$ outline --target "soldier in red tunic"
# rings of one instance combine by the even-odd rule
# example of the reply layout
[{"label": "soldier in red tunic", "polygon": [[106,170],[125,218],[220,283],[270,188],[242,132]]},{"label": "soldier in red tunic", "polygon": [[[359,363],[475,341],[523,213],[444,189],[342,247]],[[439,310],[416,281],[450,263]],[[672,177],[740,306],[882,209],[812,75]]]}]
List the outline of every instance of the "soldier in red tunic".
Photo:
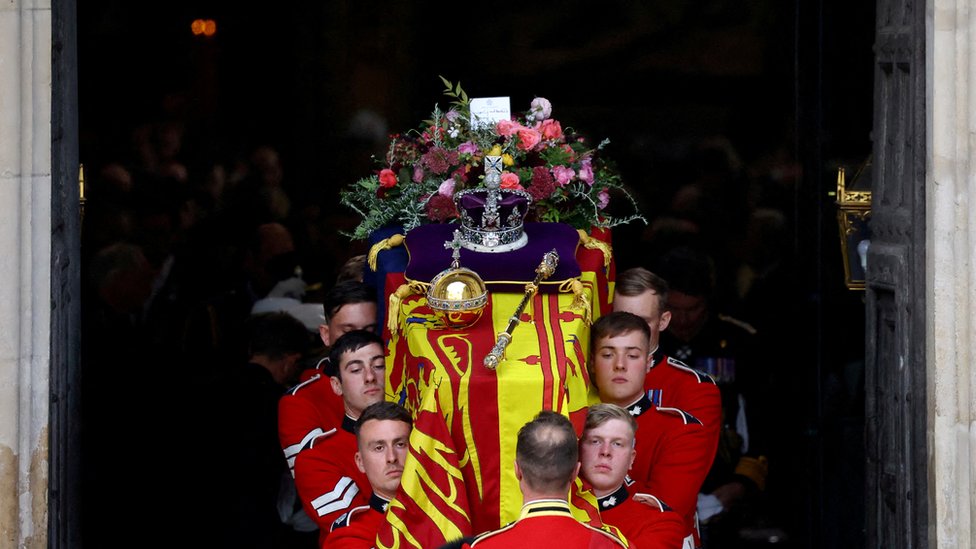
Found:
[{"label": "soldier in red tunic", "polygon": [[395,496],[401,478],[408,449],[412,420],[408,411],[398,404],[390,402],[381,402],[368,406],[356,422],[357,450],[355,454],[356,467],[368,477],[372,492],[368,505],[360,506],[350,510],[334,522],[332,532],[328,538],[328,547],[339,549],[369,549],[375,546],[376,536],[390,502]]},{"label": "soldier in red tunic", "polygon": [[[655,374],[651,344],[651,332],[645,320],[629,312],[614,312],[599,319],[592,327],[592,377],[602,402],[615,404],[628,410],[639,425],[635,461],[631,474],[635,496],[646,494],[656,496],[684,518],[687,534],[696,546],[698,535],[695,514],[698,491],[714,458],[717,441],[717,430],[708,428],[694,415],[674,405],[664,406],[654,402],[645,390],[647,377]],[[667,386],[686,386],[697,378],[681,369],[658,370],[666,376],[657,378],[674,382]],[[694,382],[694,386],[715,392],[696,396],[711,400],[714,410],[706,406],[709,417],[720,412],[720,402],[715,384]]]},{"label": "soldier in red tunic", "polygon": [[[332,390],[328,364],[330,359],[326,355],[315,367],[304,370],[300,376],[301,383],[291,389],[278,401],[278,423],[279,441],[293,475],[295,458],[300,451],[309,448],[313,439],[341,425],[344,412],[343,400]],[[325,321],[319,328],[319,334],[325,347],[329,347],[345,333],[356,330],[376,331],[376,311],[375,292],[366,285],[356,281],[348,281],[336,285],[326,294],[323,305]]]},{"label": "soldier in red tunic", "polygon": [[523,507],[518,520],[500,529],[482,534],[461,546],[485,549],[519,547],[571,549],[611,549],[631,546],[609,531],[592,527],[577,520],[571,513],[567,499],[570,487],[579,470],[577,438],[572,424],[566,417],[551,411],[542,411],[535,418],[520,429],[516,449],[515,471],[523,497]]},{"label": "soldier in red tunic", "polygon": [[354,428],[355,422],[369,405],[384,401],[385,371],[385,350],[378,334],[361,330],[347,333],[338,339],[330,352],[330,364],[335,366],[329,379],[333,391],[342,398],[345,413],[340,427],[328,430],[311,440],[308,449],[301,451],[295,459],[294,471],[296,487],[306,513],[320,526],[320,540],[326,539],[334,521],[353,506],[367,503],[368,479],[356,466],[354,456],[357,450]]},{"label": "soldier in red tunic", "polygon": [[637,500],[632,489],[634,482],[626,475],[633,465],[637,452],[635,448],[635,434],[638,429],[637,422],[625,408],[612,404],[598,404],[589,408],[580,444],[581,477],[589,483],[598,500],[601,517],[604,522],[620,529],[630,543],[642,549],[678,549],[682,547],[686,528],[682,517],[656,499]]}]

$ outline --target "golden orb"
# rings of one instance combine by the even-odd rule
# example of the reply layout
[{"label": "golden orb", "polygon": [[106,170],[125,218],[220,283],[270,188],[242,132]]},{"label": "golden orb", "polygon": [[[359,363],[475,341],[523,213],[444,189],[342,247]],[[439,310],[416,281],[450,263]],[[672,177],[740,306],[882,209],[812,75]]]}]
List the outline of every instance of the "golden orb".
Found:
[{"label": "golden orb", "polygon": [[461,267],[453,267],[438,274],[432,279],[427,292],[427,302],[436,315],[447,327],[458,329],[469,327],[476,323],[480,318],[488,300],[487,288],[480,276],[472,270]]}]

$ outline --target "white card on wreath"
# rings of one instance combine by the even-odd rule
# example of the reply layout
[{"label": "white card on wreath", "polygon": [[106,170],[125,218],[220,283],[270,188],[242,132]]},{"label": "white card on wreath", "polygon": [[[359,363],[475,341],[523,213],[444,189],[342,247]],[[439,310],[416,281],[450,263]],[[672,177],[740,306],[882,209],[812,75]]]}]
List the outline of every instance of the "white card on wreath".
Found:
[{"label": "white card on wreath", "polygon": [[510,97],[490,97],[488,98],[471,98],[469,104],[471,119],[470,123],[472,128],[486,127],[484,126],[493,127],[499,120],[510,120],[511,116]]}]

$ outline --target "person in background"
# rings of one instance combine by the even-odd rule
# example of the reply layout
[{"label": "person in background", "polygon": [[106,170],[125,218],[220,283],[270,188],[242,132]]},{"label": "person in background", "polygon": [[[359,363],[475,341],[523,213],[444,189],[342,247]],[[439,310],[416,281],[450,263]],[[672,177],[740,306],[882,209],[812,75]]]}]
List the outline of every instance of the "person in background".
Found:
[{"label": "person in background", "polygon": [[296,372],[298,363],[309,347],[309,338],[303,324],[283,311],[256,315],[248,320],[246,327],[249,357],[247,362],[222,377],[210,393],[211,412],[200,417],[214,421],[210,436],[234,444],[234,450],[221,453],[220,467],[211,467],[209,482],[217,488],[218,513],[221,535],[219,545],[242,547],[291,547],[303,538],[314,545],[315,533],[299,533],[281,522],[277,507],[281,488],[288,472],[277,441],[277,402]]},{"label": "person in background", "polygon": [[690,247],[677,247],[658,259],[658,272],[668,281],[667,308],[672,315],[670,324],[661,336],[661,350],[671,356],[675,356],[700,371],[707,372],[716,380],[722,396],[721,434],[714,464],[705,481],[699,501],[699,517],[707,526],[703,533],[708,547],[734,546],[740,529],[748,524],[764,489],[768,472],[766,441],[770,388],[771,358],[760,351],[762,345],[758,331],[748,323],[721,313],[714,305],[715,267],[707,254]]}]

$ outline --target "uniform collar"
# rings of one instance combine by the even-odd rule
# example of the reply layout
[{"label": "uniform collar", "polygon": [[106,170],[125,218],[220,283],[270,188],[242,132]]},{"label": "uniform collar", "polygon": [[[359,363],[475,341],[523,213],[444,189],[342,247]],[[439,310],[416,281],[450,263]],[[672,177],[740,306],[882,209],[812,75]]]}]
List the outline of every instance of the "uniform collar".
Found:
[{"label": "uniform collar", "polygon": [[351,418],[347,415],[344,415],[342,422],[342,429],[352,434],[355,434],[355,430],[356,420]]},{"label": "uniform collar", "polygon": [[629,494],[624,484],[621,484],[619,488],[612,493],[602,497],[598,498],[598,507],[601,512],[611,509],[621,504],[629,498]]},{"label": "uniform collar", "polygon": [[553,515],[567,515],[572,516],[568,502],[562,499],[542,499],[529,502],[524,504],[521,511],[520,519],[534,516]]},{"label": "uniform collar", "polygon": [[651,363],[651,368],[652,368],[661,362],[665,357],[660,345],[660,343],[651,353],[652,358]]},{"label": "uniform collar", "polygon": [[381,513],[386,513],[390,500],[388,500],[379,495],[374,492],[371,496],[369,502],[370,508]]},{"label": "uniform collar", "polygon": [[653,406],[647,392],[643,392],[641,397],[636,401],[625,407],[632,417],[637,417],[649,410]]}]

